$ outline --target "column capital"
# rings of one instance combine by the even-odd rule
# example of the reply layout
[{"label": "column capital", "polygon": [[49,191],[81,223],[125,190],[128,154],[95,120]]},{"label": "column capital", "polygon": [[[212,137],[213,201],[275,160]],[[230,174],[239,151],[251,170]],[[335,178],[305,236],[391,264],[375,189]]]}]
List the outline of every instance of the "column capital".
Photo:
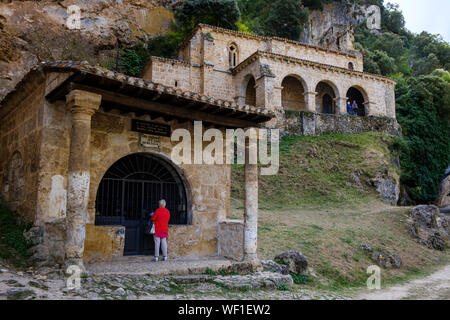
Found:
[{"label": "column capital", "polygon": [[69,108],[73,114],[84,114],[92,116],[99,108],[102,99],[101,95],[86,91],[80,90],[73,90],[68,94],[66,96],[66,103]]}]

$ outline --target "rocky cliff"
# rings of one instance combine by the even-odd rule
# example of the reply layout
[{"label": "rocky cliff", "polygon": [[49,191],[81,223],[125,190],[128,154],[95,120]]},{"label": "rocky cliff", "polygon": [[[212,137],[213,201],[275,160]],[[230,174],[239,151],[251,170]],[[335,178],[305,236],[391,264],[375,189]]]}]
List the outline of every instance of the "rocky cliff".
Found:
[{"label": "rocky cliff", "polygon": [[[30,68],[39,61],[47,59],[64,60],[87,60],[93,64],[99,63],[105,66],[113,64],[116,56],[117,48],[130,46],[137,41],[142,41],[167,31],[173,18],[172,9],[181,1],[171,0],[99,0],[29,1],[10,1],[0,0],[0,101],[10,91]],[[69,29],[67,25],[68,18],[72,12],[68,9],[72,4],[80,7],[80,29]]]},{"label": "rocky cliff", "polygon": [[353,31],[354,27],[364,22],[366,17],[366,10],[367,6],[363,6],[355,4],[349,5],[346,1],[340,2],[333,2],[324,6],[323,10],[315,10],[310,12],[308,23],[304,28],[300,41],[325,47],[336,50],[345,50],[350,51],[354,50],[353,44],[354,40]]}]

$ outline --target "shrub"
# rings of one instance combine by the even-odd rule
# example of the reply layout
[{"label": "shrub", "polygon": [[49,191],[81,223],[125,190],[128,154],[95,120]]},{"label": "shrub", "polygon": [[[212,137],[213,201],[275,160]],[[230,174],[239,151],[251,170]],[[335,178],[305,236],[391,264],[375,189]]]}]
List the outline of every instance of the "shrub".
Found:
[{"label": "shrub", "polygon": [[23,233],[31,226],[21,223],[14,214],[0,199],[0,258],[5,259],[18,266],[25,264],[30,256],[28,250],[32,245],[24,238]]}]

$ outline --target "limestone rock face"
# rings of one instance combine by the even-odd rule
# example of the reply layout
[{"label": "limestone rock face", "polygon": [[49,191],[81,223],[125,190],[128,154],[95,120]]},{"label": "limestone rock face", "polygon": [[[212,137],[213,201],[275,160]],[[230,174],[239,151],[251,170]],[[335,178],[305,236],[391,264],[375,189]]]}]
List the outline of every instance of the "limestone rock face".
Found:
[{"label": "limestone rock face", "polygon": [[[94,65],[98,63],[103,66],[113,66],[116,55],[117,47],[124,48],[131,45],[137,41],[144,41],[156,35],[166,33],[173,18],[173,8],[179,5],[183,1],[167,0],[101,0],[95,1],[75,0],[53,1],[0,1],[0,101],[23,77],[39,60],[71,60],[88,61]],[[80,29],[68,29],[67,22],[71,13],[68,9],[72,4],[80,7]]]},{"label": "limestone rock face", "polygon": [[400,195],[400,185],[399,181],[397,181],[389,177],[378,176],[372,180],[372,182],[376,188],[377,191],[385,202],[389,203],[393,205],[397,205]]},{"label": "limestone rock face", "polygon": [[433,205],[429,206],[425,205],[421,205],[413,208],[410,213],[410,229],[414,237],[423,245],[427,246],[428,248],[442,251],[449,247],[450,231],[450,217],[446,215],[440,214],[439,208]]},{"label": "limestone rock face", "polygon": [[400,268],[402,264],[402,260],[400,256],[398,254],[392,253],[389,251],[384,249],[380,251],[376,251],[372,253],[371,259],[379,265],[385,268]]},{"label": "limestone rock face", "polygon": [[309,17],[309,23],[302,32],[301,41],[316,45],[324,46],[330,49],[352,51],[354,50],[353,43],[354,39],[353,30],[353,26],[363,23],[365,16],[365,7],[363,6],[355,5],[349,6],[343,3],[337,2],[332,2],[324,6],[323,10],[316,10],[312,11]]},{"label": "limestone rock face", "polygon": [[300,252],[292,250],[288,251],[287,251],[280,254],[275,257],[275,261],[279,264],[287,266],[290,272],[297,274],[304,274],[307,272],[308,268],[308,261]]},{"label": "limestone rock face", "polygon": [[439,197],[438,196],[437,206],[442,207],[440,208],[450,207],[450,166],[447,170],[447,175],[445,179],[442,182],[440,186]]}]

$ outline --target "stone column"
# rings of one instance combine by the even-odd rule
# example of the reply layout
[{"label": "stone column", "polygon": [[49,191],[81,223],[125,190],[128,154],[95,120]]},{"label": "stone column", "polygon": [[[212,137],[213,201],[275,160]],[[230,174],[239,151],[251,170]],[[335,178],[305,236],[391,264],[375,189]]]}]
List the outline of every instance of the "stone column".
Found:
[{"label": "stone column", "polygon": [[68,185],[67,206],[66,225],[67,229],[65,251],[65,265],[78,265],[83,269],[83,264],[82,260],[83,256],[85,235],[85,225],[88,219],[88,202],[90,182],[90,148],[91,126],[91,117],[99,108],[101,101],[101,95],[79,90],[72,90],[66,97],[66,103],[72,114],[72,127],[70,145],[70,152],[68,170]]},{"label": "stone column", "polygon": [[261,76],[255,80],[256,84],[255,83],[256,99],[256,107],[263,107],[272,111],[273,111],[275,106],[274,99],[274,76]]},{"label": "stone column", "polygon": [[253,146],[246,142],[246,158],[244,168],[244,192],[245,190],[244,209],[244,257],[245,261],[256,263],[258,261],[257,254],[257,237],[258,215],[258,168],[257,164],[250,161],[249,153],[252,152]]},{"label": "stone column", "polygon": [[316,112],[316,100],[317,92],[305,92],[304,95],[305,100],[306,108],[308,112]]},{"label": "stone column", "polygon": [[368,116],[374,115],[373,108],[374,110],[374,103],[369,101],[363,103],[365,112],[365,115]]},{"label": "stone column", "polygon": [[342,97],[340,98],[336,98],[334,99],[336,106],[336,114],[341,115],[346,115],[347,113],[347,104],[348,98],[346,97]]}]

